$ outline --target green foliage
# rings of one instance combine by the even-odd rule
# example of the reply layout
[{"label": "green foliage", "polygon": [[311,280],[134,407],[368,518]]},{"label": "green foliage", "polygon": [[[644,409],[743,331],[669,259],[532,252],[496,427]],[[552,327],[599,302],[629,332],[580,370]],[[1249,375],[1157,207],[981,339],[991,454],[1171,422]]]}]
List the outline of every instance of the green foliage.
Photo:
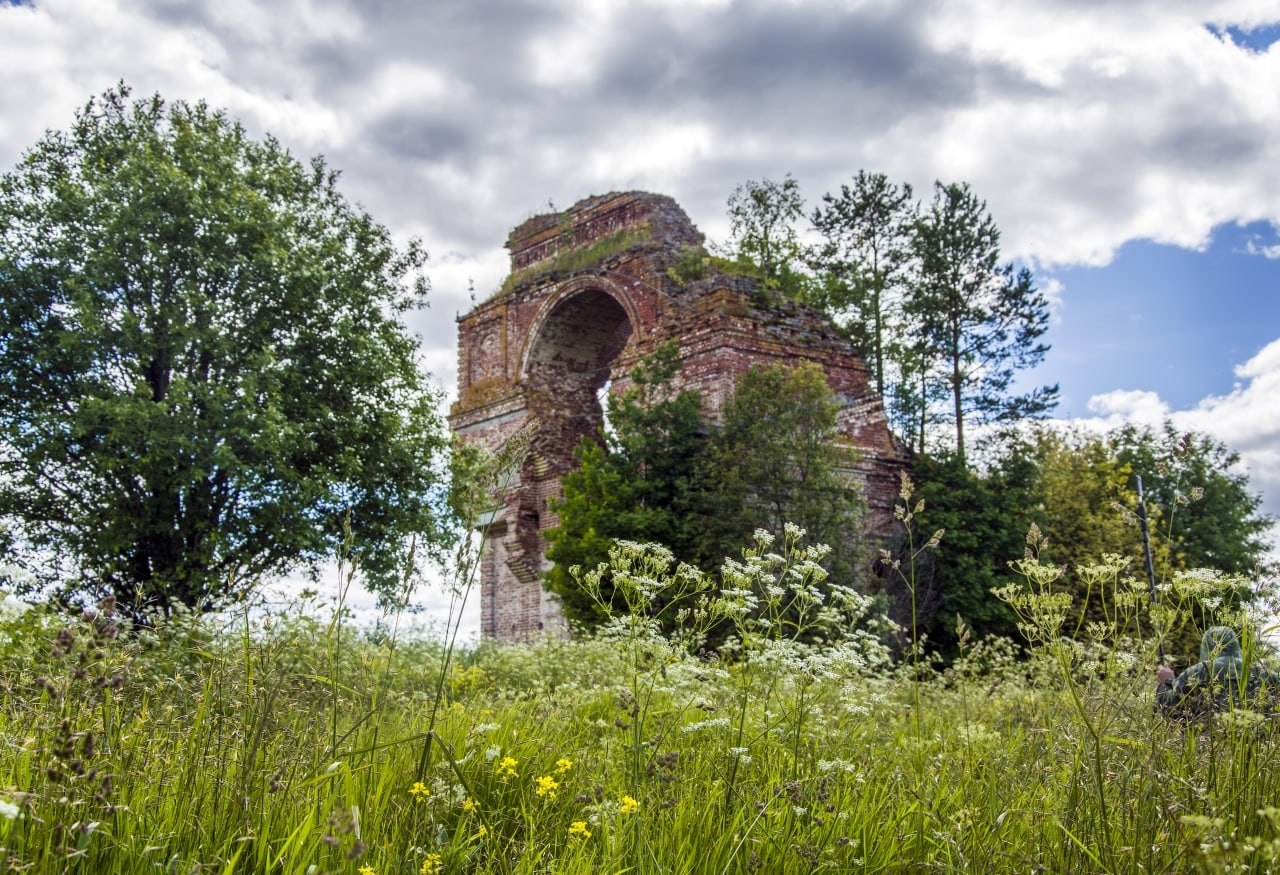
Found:
[{"label": "green foliage", "polygon": [[704,563],[715,562],[733,546],[750,538],[754,530],[781,531],[788,522],[801,527],[812,540],[833,547],[829,568],[833,580],[847,586],[858,582],[870,558],[861,538],[865,503],[852,477],[859,455],[838,436],[836,419],[839,408],[820,365],[807,361],[796,366],[753,367],[739,377],[732,397],[725,405],[704,463],[705,502],[699,527],[705,539],[699,554]]},{"label": "green foliage", "polygon": [[1108,445],[1118,460],[1142,477],[1149,504],[1160,509],[1156,535],[1167,543],[1174,567],[1183,569],[1203,567],[1236,574],[1253,574],[1263,562],[1269,548],[1264,537],[1276,520],[1259,512],[1261,497],[1249,488],[1247,476],[1239,468],[1239,455],[1206,435],[1179,431],[1168,420],[1159,431],[1127,425],[1108,434]]},{"label": "green foliage", "polygon": [[708,274],[711,258],[703,247],[689,245],[680,247],[677,253],[675,264],[667,270],[668,276],[680,286],[705,278]]},{"label": "green foliage", "polygon": [[[437,684],[450,655],[436,642],[353,633],[306,603],[253,621],[184,617],[130,636],[108,606],[76,618],[40,609],[0,616],[0,809],[0,837],[6,864],[30,872],[240,871],[267,872],[676,872],[807,874],[819,871],[1273,871],[1280,862],[1280,730],[1274,718],[1239,709],[1184,726],[1153,709],[1154,636],[1193,602],[1219,604],[1210,619],[1243,628],[1247,661],[1259,656],[1251,627],[1220,605],[1226,578],[1178,576],[1159,612],[1113,563],[1082,564],[1108,598],[1108,618],[1086,641],[1063,640],[1081,604],[1058,590],[1059,566],[1026,558],[1003,594],[1019,617],[1031,657],[1017,661],[1008,641],[957,630],[958,659],[944,671],[890,664],[883,646],[863,628],[867,599],[848,591],[835,600],[814,586],[821,573],[821,547],[804,544],[793,527],[776,540],[762,535],[715,579],[682,570],[653,545],[621,545],[609,567],[628,576],[630,603],[595,637],[460,651]],[[720,657],[659,636],[642,603],[666,588],[692,585],[709,617],[732,618],[738,648]],[[802,612],[781,609],[789,591],[804,603],[800,629],[781,621]]]},{"label": "green foliage", "polygon": [[936,379],[945,383],[950,391],[957,452],[965,457],[965,422],[1005,422],[1041,416],[1056,404],[1057,387],[1044,387],[1016,397],[1008,394],[1016,372],[1041,362],[1049,347],[1040,340],[1048,326],[1048,303],[1025,268],[1014,273],[1012,266],[999,264],[999,232],[985,204],[964,184],[936,184],[931,205],[916,224],[914,246],[920,261],[920,275],[907,304],[915,349],[938,350]]},{"label": "green foliage", "polygon": [[733,258],[738,264],[737,272],[745,272],[759,279],[766,293],[780,293],[789,297],[800,296],[807,278],[800,271],[804,253],[796,225],[804,216],[804,205],[797,181],[788,174],[782,182],[766,179],[760,181],[750,180],[738,186],[727,200],[731,234],[729,246]]},{"label": "green foliage", "polygon": [[[830,565],[832,581],[851,586],[868,560],[861,541],[863,502],[850,477],[857,455],[836,439],[836,403],[820,366],[754,368],[741,375],[732,398],[725,404],[719,426],[709,426],[701,417],[698,393],[672,391],[671,384],[680,363],[675,345],[665,345],[638,366],[628,390],[609,398],[609,429],[599,438],[585,438],[576,450],[580,466],[564,477],[562,498],[554,505],[560,524],[546,533],[551,568],[546,575],[547,588],[559,595],[569,620],[593,626],[619,605],[607,573],[594,596],[584,591],[579,578],[608,561],[617,540],[662,543],[680,561],[709,572],[760,529],[777,531],[792,522],[834,549]],[[660,604],[651,607],[669,631],[676,618]]]},{"label": "green foliage", "polygon": [[[736,257],[770,288],[781,288],[825,311],[862,352],[894,427],[918,453],[937,447],[939,427],[951,425],[960,456],[965,455],[965,423],[1009,422],[1042,416],[1056,404],[1057,387],[1045,386],[1017,396],[1011,390],[1016,374],[1039,363],[1049,347],[1042,340],[1048,325],[1048,304],[1027,270],[1000,263],[999,232],[984,203],[964,184],[935,184],[933,202],[923,211],[908,185],[891,183],[884,174],[859,171],[851,185],[842,185],[838,194],[826,193],[810,219],[822,242],[811,248],[801,247],[794,225],[803,207],[795,180],[742,184],[730,199]],[[799,272],[801,262],[813,270],[812,276]]]},{"label": "green foliage", "polygon": [[902,354],[896,350],[901,330],[902,308],[912,271],[912,231],[917,211],[910,184],[894,185],[884,174],[859,171],[852,186],[842,185],[840,195],[824,194],[823,205],[815,210],[811,220],[824,239],[811,258],[820,278],[813,284],[809,301],[832,316],[866,357],[878,392],[886,395],[886,367],[904,372]]},{"label": "green foliage", "polygon": [[[1008,582],[1008,563],[1030,557],[1061,569],[1054,585],[1079,601],[1078,624],[1064,634],[1082,636],[1088,623],[1105,622],[1106,601],[1075,563],[1076,557],[1111,557],[1146,587],[1142,543],[1136,519],[1137,499],[1134,476],[1141,473],[1147,486],[1147,510],[1152,532],[1151,544],[1158,586],[1200,567],[1235,575],[1252,573],[1267,555],[1262,537],[1272,520],[1257,513],[1258,501],[1241,473],[1230,471],[1232,455],[1219,444],[1196,434],[1181,435],[1167,427],[1160,433],[1126,426],[1105,434],[1040,427],[1006,439],[984,471],[969,470],[956,456],[917,456],[912,468],[925,504],[922,514],[927,529],[945,528],[948,534],[921,569],[921,613],[934,644],[946,649],[953,640],[949,624],[957,612],[980,634],[1012,634],[1009,609],[990,598],[991,590]],[[1231,595],[1226,604],[1238,606],[1253,594],[1245,587]],[[904,614],[900,589],[892,616],[901,623]],[[1177,649],[1195,644],[1187,637],[1169,643]],[[1203,627],[1206,618],[1201,611],[1192,619]],[[1035,527],[1030,543],[1024,536]]]},{"label": "green foliage", "polygon": [[[1005,460],[985,475],[970,470],[955,454],[939,457],[917,456],[913,465],[916,494],[924,503],[919,515],[926,533],[942,529],[946,533],[937,546],[923,556],[917,570],[917,609],[922,629],[934,647],[950,652],[955,644],[954,619],[959,614],[978,636],[1016,634],[1014,614],[990,592],[1008,581],[1008,561],[1021,557],[1035,499],[1035,470],[1025,459],[1014,457]],[[906,616],[903,591],[888,578],[895,605],[890,617],[902,624]]]},{"label": "green foliage", "polygon": [[693,559],[698,526],[699,460],[705,451],[707,435],[700,413],[700,396],[694,391],[675,392],[670,385],[680,363],[675,343],[663,344],[633,371],[629,388],[608,398],[609,429],[601,436],[585,437],[574,452],[580,465],[562,479],[563,495],[553,506],[560,524],[545,533],[551,565],[545,585],[558,596],[569,621],[589,625],[598,623],[605,615],[603,606],[615,606],[609,577],[601,585],[603,595],[592,598],[582,590],[571,569],[579,566],[586,572],[608,561],[612,545],[618,538],[665,543],[686,562]]},{"label": "green foliage", "polygon": [[556,274],[573,273],[594,267],[604,260],[628,251],[649,241],[651,235],[646,227],[622,229],[584,246],[573,246],[571,240],[566,242],[548,258],[512,273],[505,279],[494,296],[500,296],[517,287],[542,277]]},{"label": "green foliage", "polygon": [[442,539],[430,492],[444,442],[440,422],[400,316],[423,303],[425,254],[416,244],[397,252],[388,231],[339,195],[335,173],[317,159],[304,167],[271,138],[255,143],[236,122],[202,104],[165,104],[158,96],[131,102],[123,85],[86,104],[69,131],[48,133],[0,183],[0,424],[0,517],[15,533],[13,549],[49,583],[62,570],[65,594],[92,599],[111,593],[131,613],[217,607],[263,576],[334,554],[348,516],[362,565],[375,585],[391,586],[406,537],[422,532],[427,546]]}]

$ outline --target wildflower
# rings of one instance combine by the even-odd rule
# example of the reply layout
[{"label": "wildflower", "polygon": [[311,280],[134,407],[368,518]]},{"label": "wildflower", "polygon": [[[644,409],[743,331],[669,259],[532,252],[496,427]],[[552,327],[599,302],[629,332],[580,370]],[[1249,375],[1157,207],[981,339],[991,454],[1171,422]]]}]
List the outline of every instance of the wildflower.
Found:
[{"label": "wildflower", "polygon": [[559,758],[555,764],[555,775],[563,775],[569,771],[573,764],[568,758]]},{"label": "wildflower", "polygon": [[408,792],[418,801],[422,801],[430,795],[429,789],[420,781],[415,781]]},{"label": "wildflower", "polygon": [[585,821],[573,821],[568,830],[568,836],[585,839],[591,837],[591,833],[588,829]]},{"label": "wildflower", "polygon": [[690,733],[710,729],[715,729],[728,728],[730,724],[729,717],[718,717],[684,725],[681,729],[681,733]]},{"label": "wildflower", "polygon": [[488,829],[486,825],[480,824],[473,838],[476,839],[484,839],[488,834]]},{"label": "wildflower", "polygon": [[477,801],[469,797],[462,799],[461,806],[462,810],[466,813],[472,813],[478,810],[480,806]]},{"label": "wildflower", "polygon": [[439,875],[443,870],[443,857],[438,853],[433,852],[426,855],[419,871],[421,875]]},{"label": "wildflower", "polygon": [[627,815],[635,813],[639,808],[639,801],[629,795],[624,795],[621,799],[618,808],[619,813],[623,815]]},{"label": "wildflower", "polygon": [[535,792],[537,796],[549,799],[555,799],[560,785],[552,776],[540,776],[536,781],[536,787]]},{"label": "wildflower", "polygon": [[359,875],[376,875],[376,870],[372,867],[368,865],[364,865],[357,870]]},{"label": "wildflower", "polygon": [[510,756],[504,756],[499,762],[496,771],[498,777],[503,779],[519,777],[516,768],[518,764],[518,760]]},{"label": "wildflower", "polygon": [[22,812],[19,806],[5,799],[0,799],[0,817],[9,820],[14,820],[22,817]]}]

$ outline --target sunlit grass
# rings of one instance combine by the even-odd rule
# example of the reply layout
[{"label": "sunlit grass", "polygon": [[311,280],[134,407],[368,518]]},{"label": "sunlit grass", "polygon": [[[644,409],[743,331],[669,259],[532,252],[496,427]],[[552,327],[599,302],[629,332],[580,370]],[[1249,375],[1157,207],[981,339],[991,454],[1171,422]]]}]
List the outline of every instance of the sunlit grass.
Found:
[{"label": "sunlit grass", "polygon": [[[830,630],[800,608],[805,637],[767,603],[779,578],[811,583],[819,557],[789,535],[783,544],[763,544],[706,593],[722,616],[739,616],[737,644],[712,657],[624,616],[599,637],[447,652],[441,644],[364,633],[292,612],[212,630],[195,619],[138,635],[117,627],[108,610],[71,620],[39,609],[8,618],[0,630],[0,861],[17,872],[510,873],[561,872],[696,873],[902,871],[1268,871],[1279,849],[1280,747],[1271,719],[1240,711],[1185,726],[1152,711],[1153,643],[1117,569],[1097,571],[1117,602],[1114,622],[1090,643],[1064,643],[1050,575],[1026,564],[1029,581],[1010,591],[1034,640],[1029,657],[1010,641],[971,641],[961,625],[962,657],[945,670],[929,659],[893,660],[863,624],[860,604],[850,595]],[[635,546],[617,560],[636,580],[635,599],[653,597],[671,582],[702,591],[650,548]]]}]

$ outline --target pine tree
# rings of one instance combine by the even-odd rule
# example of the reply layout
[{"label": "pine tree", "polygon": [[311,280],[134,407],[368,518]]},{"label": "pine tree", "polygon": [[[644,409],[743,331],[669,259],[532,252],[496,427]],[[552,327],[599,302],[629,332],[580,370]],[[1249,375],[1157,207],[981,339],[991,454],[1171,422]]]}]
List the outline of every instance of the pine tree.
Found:
[{"label": "pine tree", "polygon": [[1009,394],[1015,374],[1040,362],[1049,348],[1041,339],[1049,324],[1048,301],[1035,286],[1029,271],[1000,263],[999,231],[985,204],[964,183],[944,185],[938,181],[930,207],[915,225],[914,244],[920,263],[920,278],[907,304],[908,316],[915,321],[920,346],[937,350],[951,400],[957,453],[965,458],[965,422],[1001,422],[1042,416],[1057,403],[1057,386],[1045,386],[1021,395]]},{"label": "pine tree", "polygon": [[815,209],[811,221],[824,238],[814,254],[813,263],[821,277],[810,296],[811,302],[831,315],[868,361],[877,392],[885,398],[887,384],[901,382],[904,373],[899,360],[902,339],[901,308],[910,279],[913,260],[911,231],[917,214],[910,184],[892,184],[885,174],[859,171],[851,186],[842,184],[839,195],[824,194],[823,205]]}]

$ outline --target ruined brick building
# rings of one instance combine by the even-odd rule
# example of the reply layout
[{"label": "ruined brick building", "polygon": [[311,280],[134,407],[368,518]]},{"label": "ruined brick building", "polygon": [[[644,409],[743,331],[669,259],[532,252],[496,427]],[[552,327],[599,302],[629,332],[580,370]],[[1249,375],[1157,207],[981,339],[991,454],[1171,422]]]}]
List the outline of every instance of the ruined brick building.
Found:
[{"label": "ruined brick building", "polygon": [[580,438],[602,426],[601,390],[621,390],[636,362],[660,343],[675,338],[683,361],[678,387],[698,389],[712,418],[732,392],[737,376],[753,365],[808,360],[821,364],[841,406],[839,429],[861,452],[860,469],[854,474],[864,483],[871,530],[887,530],[904,457],[888,428],[881,401],[870,384],[865,364],[822,314],[792,302],[769,301],[747,277],[716,275],[685,282],[673,266],[703,244],[703,237],[673,199],[640,191],[590,197],[561,213],[536,216],[517,227],[507,239],[512,272],[493,296],[459,319],[459,386],[449,423],[463,439],[493,449],[527,427],[530,450],[499,503],[478,522],[488,530],[481,568],[481,626],[484,637],[513,641],[564,627],[557,604],[540,583],[546,555],[542,531],[557,523],[548,501],[560,494],[559,478],[574,466],[572,451]]}]

